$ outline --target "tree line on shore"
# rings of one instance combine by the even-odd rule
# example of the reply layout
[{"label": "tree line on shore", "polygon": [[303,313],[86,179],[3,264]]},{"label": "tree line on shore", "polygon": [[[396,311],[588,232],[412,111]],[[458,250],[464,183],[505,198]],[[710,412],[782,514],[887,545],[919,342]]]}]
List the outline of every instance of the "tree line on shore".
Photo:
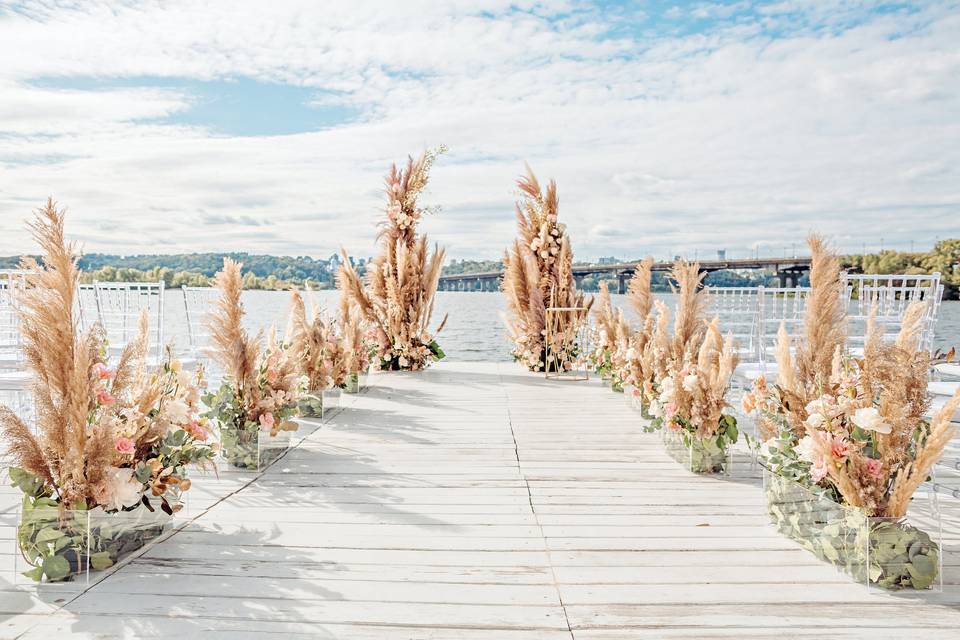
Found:
[{"label": "tree line on shore", "polygon": [[[339,255],[326,260],[307,257],[256,255],[241,253],[208,253],[124,256],[96,253],[83,255],[80,262],[86,281],[164,282],[169,289],[185,286],[209,286],[225,256],[245,264],[244,289],[282,290],[298,287],[317,289],[335,288],[335,273],[340,263]],[[945,288],[944,299],[960,299],[960,239],[946,239],[938,242],[929,252],[904,252],[887,250],[877,253],[845,255],[841,258],[843,266],[857,272],[892,274],[924,274],[940,271]],[[718,271],[707,275],[706,284],[714,286],[755,286],[776,284],[775,276],[763,271]],[[443,275],[499,271],[504,268],[500,260],[453,260],[443,268]],[[602,282],[616,282],[613,278],[586,276],[579,284],[584,291],[596,291]],[[651,285],[654,291],[670,291],[666,273],[654,272]],[[0,268],[16,268],[20,256],[0,257]],[[358,258],[353,265],[362,273],[366,261]]]}]

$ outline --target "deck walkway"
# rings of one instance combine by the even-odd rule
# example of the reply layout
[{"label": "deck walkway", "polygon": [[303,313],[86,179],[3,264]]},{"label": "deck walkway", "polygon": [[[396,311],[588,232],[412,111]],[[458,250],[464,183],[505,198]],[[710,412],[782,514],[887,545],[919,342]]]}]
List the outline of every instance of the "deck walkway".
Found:
[{"label": "deck walkway", "polygon": [[[0,637],[186,638],[403,638],[489,640],[610,640],[630,638],[899,638],[960,637],[960,572],[956,536],[949,538],[945,593],[914,597],[866,592],[773,531],[766,521],[759,483],[747,470],[728,478],[690,476],[665,456],[656,437],[638,432],[636,415],[599,383],[548,383],[511,365],[447,363],[424,373],[374,376],[375,385],[324,426],[302,432],[303,441],[261,476],[228,474],[194,483],[190,522],[87,590],[45,589],[35,596],[12,587],[12,571],[0,573]],[[9,489],[0,495],[0,512],[6,517],[0,557],[8,570],[13,553],[11,507],[16,497]]]}]

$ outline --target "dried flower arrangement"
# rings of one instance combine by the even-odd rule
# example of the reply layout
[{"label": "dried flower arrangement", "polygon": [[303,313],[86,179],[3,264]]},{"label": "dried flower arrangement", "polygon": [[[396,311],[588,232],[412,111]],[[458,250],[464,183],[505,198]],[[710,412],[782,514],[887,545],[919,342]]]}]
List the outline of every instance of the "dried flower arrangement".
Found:
[{"label": "dried flower arrangement", "polygon": [[241,264],[225,257],[222,270],[215,275],[215,283],[221,293],[207,320],[211,335],[211,353],[226,375],[219,390],[204,397],[204,402],[210,409],[206,415],[219,426],[223,455],[229,463],[239,468],[258,468],[270,462],[269,457],[279,455],[280,447],[266,447],[266,451],[260,451],[261,431],[274,439],[282,433],[297,431],[298,424],[290,419],[295,412],[302,382],[288,345],[278,343],[271,332],[266,349],[262,348],[262,333],[252,339],[241,323],[245,312],[241,301],[242,285]]},{"label": "dried flower arrangement", "polygon": [[291,299],[291,311],[287,337],[291,354],[295,361],[299,372],[305,380],[305,390],[298,402],[298,408],[302,417],[323,417],[323,392],[332,389],[352,390],[351,385],[358,386],[360,375],[365,374],[369,367],[370,349],[359,313],[351,309],[345,298],[341,297],[339,324],[325,317],[319,308],[314,307],[308,317],[303,299],[299,291],[294,290]]},{"label": "dried flower arrangement", "polygon": [[610,380],[612,388],[616,391],[622,391],[622,369],[630,333],[630,327],[621,310],[614,308],[606,282],[601,282],[599,289],[598,303],[593,308],[594,325],[592,332],[593,348],[588,356],[588,362],[592,369],[604,380]]},{"label": "dried flower arrangement", "polygon": [[24,492],[22,516],[17,535],[21,554],[31,568],[23,574],[36,581],[64,581],[88,569],[105,569],[162,532],[168,518],[182,507],[181,496],[192,485],[186,474],[189,465],[210,466],[214,451],[204,419],[198,417],[202,369],[191,375],[169,356],[159,371],[148,372],[145,363],[148,330],[146,317],[141,317],[139,336],[125,347],[111,369],[102,330],[97,326],[80,333],[74,310],[80,273],[75,247],[64,238],[64,213],[51,200],[38,212],[30,228],[44,255],[42,266],[32,258],[22,259],[27,285],[20,295],[18,308],[27,364],[34,377],[33,389],[36,406],[36,433],[8,407],[0,407],[0,425],[14,466],[9,471],[12,483]]},{"label": "dried flower arrangement", "polygon": [[[895,344],[883,343],[883,329],[870,318],[862,359],[845,353],[845,318],[839,260],[818,235],[809,239],[813,259],[811,274],[812,291],[805,318],[805,338],[794,345],[782,327],[777,348],[778,383],[770,386],[762,376],[743,398],[744,411],[756,413],[764,443],[759,448],[760,461],[774,476],[767,489],[771,516],[781,530],[823,558],[840,565],[854,575],[889,588],[927,588],[934,583],[939,571],[939,550],[929,535],[904,521],[913,496],[958,430],[950,419],[960,406],[960,391],[928,423],[923,417],[929,407],[927,391],[931,355],[918,349],[926,302],[916,301],[908,307]],[[799,529],[791,516],[802,510],[805,526]]]},{"label": "dried flower arrangement", "polygon": [[[507,320],[507,328],[514,346],[513,358],[532,371],[543,370],[546,365],[546,311],[547,307],[586,308],[582,314],[572,313],[564,316],[566,323],[558,333],[568,342],[575,338],[577,331],[569,325],[585,322],[593,300],[586,301],[583,293],[577,291],[572,272],[573,253],[565,224],[558,222],[558,201],[556,184],[552,179],[544,192],[531,169],[527,165],[527,175],[520,178],[517,183],[523,199],[516,204],[518,236],[513,245],[504,255],[504,277],[501,287],[506,296],[510,316]],[[573,359],[587,354],[577,354],[577,344],[562,344],[555,350],[565,355],[561,366],[569,367]]]},{"label": "dried flower arrangement", "polygon": [[416,227],[422,217],[434,210],[418,206],[417,198],[427,186],[430,170],[437,156],[447,149],[442,146],[435,151],[426,151],[415,161],[410,157],[405,171],[392,166],[386,178],[387,211],[380,235],[382,251],[368,266],[364,282],[354,269],[346,253],[337,279],[341,295],[359,310],[361,318],[376,329],[378,362],[380,370],[422,370],[445,355],[434,337],[441,331],[446,321],[446,316],[432,336],[428,330],[445,252],[437,247],[430,256],[426,235],[417,236]]},{"label": "dried flower arrangement", "polygon": [[[727,406],[726,396],[732,376],[738,362],[738,357],[731,339],[724,340],[720,334],[718,318],[708,323],[704,316],[707,303],[707,292],[702,286],[703,277],[698,264],[680,261],[672,268],[671,277],[677,284],[678,303],[672,339],[668,343],[665,334],[655,332],[651,349],[653,353],[667,352],[665,372],[660,373],[651,387],[655,388],[657,396],[651,400],[649,407],[653,428],[665,427],[665,439],[670,453],[689,463],[692,471],[700,473],[723,471],[729,446],[737,442],[739,436],[736,419],[723,411]],[[665,317],[665,309],[660,309],[661,317]]]},{"label": "dried flower arrangement", "polygon": [[636,330],[628,333],[624,342],[625,347],[618,371],[618,376],[623,382],[623,387],[631,405],[644,412],[648,403],[643,391],[644,387],[652,388],[652,382],[654,378],[652,352],[646,358],[647,346],[653,338],[655,327],[655,317],[652,312],[654,305],[654,299],[651,286],[653,258],[647,256],[637,266],[627,288],[627,301],[637,316],[640,324]]}]

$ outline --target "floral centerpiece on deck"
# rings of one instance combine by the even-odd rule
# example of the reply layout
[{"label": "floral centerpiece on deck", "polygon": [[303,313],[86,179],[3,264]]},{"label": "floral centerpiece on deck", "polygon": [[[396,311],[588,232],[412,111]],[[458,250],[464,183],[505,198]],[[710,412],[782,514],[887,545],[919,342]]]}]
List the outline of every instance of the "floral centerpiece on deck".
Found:
[{"label": "floral centerpiece on deck", "polygon": [[[514,346],[513,358],[533,372],[543,370],[546,365],[546,309],[550,307],[587,308],[585,313],[564,315],[564,323],[584,323],[593,299],[586,301],[583,293],[577,291],[572,271],[573,252],[565,224],[558,222],[558,201],[556,184],[552,179],[544,193],[531,169],[527,166],[527,175],[517,181],[523,199],[516,204],[518,236],[513,245],[504,255],[504,276],[501,287],[507,299],[508,313],[507,328]],[[575,358],[588,355],[576,352],[580,345],[564,344],[555,350],[562,354],[561,368],[569,368]],[[573,327],[563,326],[558,334],[571,341],[577,333]]]},{"label": "floral centerpiece on deck", "polygon": [[148,329],[145,315],[141,319],[138,337],[125,346],[115,363],[108,362],[106,343],[99,325],[80,333],[74,310],[80,273],[75,248],[64,239],[64,213],[50,200],[30,227],[44,254],[43,265],[28,257],[20,265],[27,271],[26,286],[17,299],[26,362],[34,377],[33,393],[36,405],[36,431],[10,409],[0,406],[0,425],[13,465],[9,471],[10,479],[24,494],[17,540],[21,555],[31,568],[23,574],[36,581],[64,581],[88,569],[105,569],[162,532],[170,517],[181,508],[181,495],[192,486],[187,473],[189,465],[208,465],[214,454],[205,423],[198,417],[202,369],[191,375],[169,357],[159,371],[149,372],[145,365]]},{"label": "floral centerpiece on deck", "polygon": [[623,391],[623,372],[631,329],[621,310],[614,308],[606,281],[600,284],[599,303],[593,309],[595,324],[594,347],[589,355],[588,360],[594,370],[605,380],[610,380],[611,386],[615,391]]},{"label": "floral centerpiece on deck", "polygon": [[283,449],[261,439],[261,432],[276,440],[282,433],[296,431],[299,425],[290,418],[295,414],[302,382],[288,345],[278,343],[271,334],[264,350],[261,334],[252,339],[242,324],[244,310],[241,300],[242,286],[241,265],[225,257],[222,270],[215,275],[215,282],[221,294],[207,321],[211,332],[212,354],[225,373],[225,379],[217,391],[204,397],[204,402],[210,409],[206,415],[219,425],[223,454],[229,463],[238,468],[260,468]]},{"label": "floral centerpiece on deck", "polygon": [[445,316],[436,331],[430,333],[429,326],[445,252],[437,247],[430,256],[426,236],[417,234],[417,223],[433,209],[420,207],[416,199],[427,186],[430,170],[436,157],[447,149],[441,146],[437,151],[428,151],[415,161],[410,157],[405,171],[392,167],[386,179],[387,210],[380,236],[382,251],[367,267],[365,281],[360,278],[346,254],[338,276],[338,286],[343,296],[358,309],[363,320],[376,328],[378,365],[381,370],[421,370],[446,356],[435,339],[447,320]]},{"label": "floral centerpiece on deck", "polygon": [[818,236],[810,238],[813,261],[804,339],[793,344],[782,326],[777,347],[778,381],[771,385],[761,376],[743,399],[744,409],[757,415],[762,440],[758,457],[773,476],[767,484],[768,504],[773,521],[784,534],[798,541],[818,556],[840,566],[856,577],[889,588],[927,588],[933,584],[939,572],[939,548],[928,534],[905,520],[913,496],[958,430],[950,421],[960,405],[960,391],[927,422],[930,354],[918,348],[927,302],[914,301],[907,309],[896,342],[884,344],[882,327],[870,317],[862,359],[845,352],[845,319],[839,261]]},{"label": "floral centerpiece on deck", "polygon": [[655,378],[653,382],[644,381],[644,389],[651,397],[649,407],[652,429],[663,428],[669,454],[689,464],[691,471],[699,473],[712,473],[725,470],[728,446],[736,443],[739,435],[736,419],[724,411],[727,406],[726,395],[738,358],[731,339],[724,340],[720,334],[718,318],[708,323],[704,317],[707,301],[698,264],[682,262],[675,264],[670,276],[677,284],[678,303],[672,340],[668,341],[665,332],[667,313],[665,307],[659,307],[660,320],[649,343],[650,363],[655,359],[664,363],[651,367]]}]

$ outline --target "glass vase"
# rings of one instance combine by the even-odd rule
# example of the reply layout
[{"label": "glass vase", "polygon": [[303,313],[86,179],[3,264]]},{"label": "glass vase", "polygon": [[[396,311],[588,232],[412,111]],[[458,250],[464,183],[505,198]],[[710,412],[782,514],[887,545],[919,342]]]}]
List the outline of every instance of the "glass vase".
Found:
[{"label": "glass vase", "polygon": [[664,447],[668,455],[692,473],[701,474],[708,474],[727,473],[729,464],[727,447],[720,444],[717,438],[701,438],[683,431],[666,428],[661,429]]},{"label": "glass vase", "polygon": [[221,429],[221,456],[230,468],[245,471],[256,471],[264,469],[275,461],[290,447],[292,431],[281,430],[275,435],[257,425],[252,424],[243,429],[233,427]]},{"label": "glass vase", "polygon": [[62,509],[49,498],[27,499],[22,503],[17,531],[16,579],[19,584],[70,583],[88,584],[93,578],[91,574],[111,567],[160,536],[171,524],[172,516],[155,507],[153,512],[142,504],[131,510],[108,513],[99,508],[88,510]]},{"label": "glass vase", "polygon": [[870,587],[877,587],[889,590],[942,590],[942,524],[935,494],[931,494],[925,499],[914,499],[907,516],[902,518],[870,517],[861,509],[841,505],[827,496],[764,468],[764,488],[768,513],[778,532],[801,545],[819,559],[832,565],[855,581]]}]

